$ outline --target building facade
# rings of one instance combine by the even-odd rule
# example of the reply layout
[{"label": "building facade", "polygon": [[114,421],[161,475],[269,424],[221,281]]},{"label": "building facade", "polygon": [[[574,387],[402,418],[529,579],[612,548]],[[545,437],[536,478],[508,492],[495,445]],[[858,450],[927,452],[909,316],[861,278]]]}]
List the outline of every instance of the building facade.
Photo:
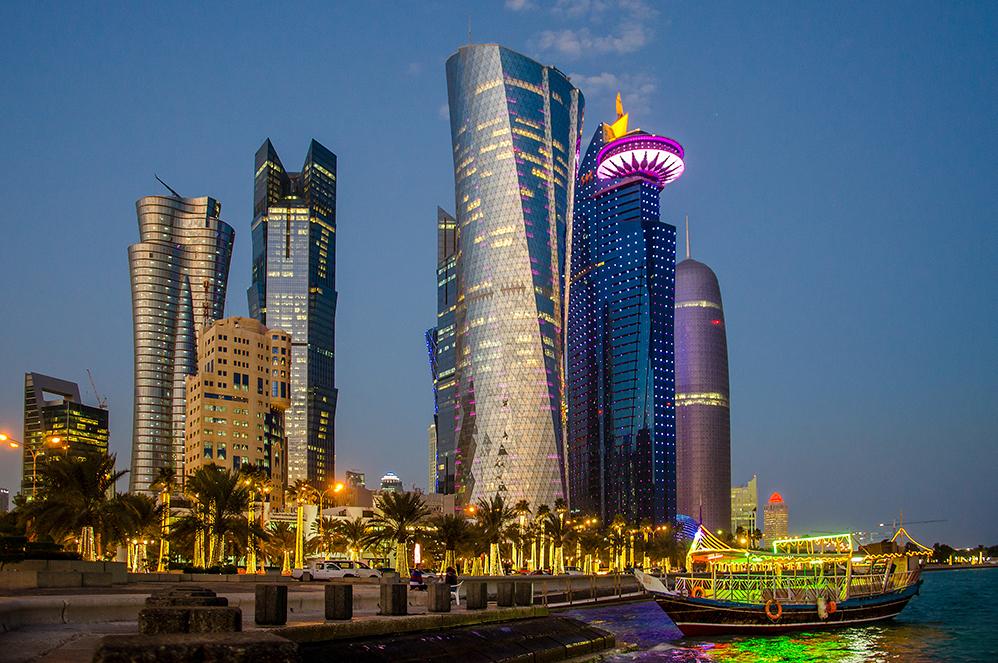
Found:
[{"label": "building facade", "polygon": [[433,385],[435,442],[433,463],[436,476],[428,485],[428,493],[454,494],[456,445],[455,428],[455,365],[456,333],[455,322],[458,288],[457,258],[458,250],[458,235],[456,219],[439,207],[437,213],[437,325],[426,332],[426,339]]},{"label": "building facade", "polygon": [[217,321],[204,332],[198,342],[198,373],[187,377],[186,386],[187,395],[185,475],[190,475],[200,467],[212,464],[236,471],[247,465],[263,470],[277,488],[287,486],[287,461],[285,425],[285,412],[290,407],[292,342],[289,335],[281,330],[269,329],[253,318],[233,317]]},{"label": "building facade", "polygon": [[51,459],[59,457],[107,456],[109,440],[108,410],[102,408],[89,406],[81,402],[78,384],[37,373],[25,373],[25,384],[22,477],[21,493],[30,499],[35,496],[38,486],[38,479],[45,466]]},{"label": "building facade", "polygon": [[197,371],[197,336],[204,327],[223,316],[228,275],[235,232],[231,226],[219,219],[220,203],[211,197],[183,198],[173,192],[174,196],[147,196],[136,202],[140,241],[128,250],[131,284],[134,349],[134,407],[131,464],[129,479],[130,490],[147,492],[161,468],[172,468],[178,477],[183,475],[185,423],[185,378]]},{"label": "building facade", "polygon": [[732,486],[731,491],[731,532],[736,532],[740,526],[747,532],[751,533],[758,528],[757,520],[758,508],[757,475],[753,476],[745,485]]},{"label": "building facade", "polygon": [[691,258],[687,226],[687,258],[677,264],[675,314],[678,508],[680,512],[694,517],[714,532],[731,526],[730,427],[728,364],[725,324],[718,279],[708,266]]},{"label": "building facade", "polygon": [[572,229],[567,346],[568,439],[571,509],[601,516],[606,523],[619,513],[632,523],[648,520],[656,524],[673,521],[676,514],[676,464],[674,318],[676,228],[660,219],[659,196],[665,185],[679,177],[684,170],[683,149],[673,140],[630,129],[618,97],[617,120],[598,127],[580,164]]},{"label": "building facade", "polygon": [[775,540],[788,537],[789,526],[788,507],[779,492],[773,492],[764,508],[764,524],[763,533],[765,541],[770,544]]},{"label": "building facade", "polygon": [[388,472],[380,479],[380,492],[404,492],[403,483],[401,479],[394,472]]},{"label": "building facade", "polygon": [[335,476],[335,415],[337,399],[334,377],[335,362],[336,264],[336,156],[316,141],[311,141],[301,172],[287,172],[268,138],[257,151],[255,159],[252,284],[248,292],[250,315],[268,327],[283,329],[292,336],[291,408],[286,413],[289,481],[304,479],[319,487]]},{"label": "building facade", "polygon": [[566,495],[564,439],[564,362],[563,341],[567,232],[571,219],[584,98],[563,73],[495,44],[464,46],[448,59],[446,67],[455,174],[457,233],[457,280],[454,401],[455,413],[454,491],[461,505],[498,494],[511,503],[526,498],[532,505],[549,504]]},{"label": "building facade", "polygon": [[427,429],[428,441],[427,456],[428,460],[427,471],[428,469],[427,480],[427,492],[432,494],[436,493],[437,463],[437,432],[435,423],[431,423]]}]

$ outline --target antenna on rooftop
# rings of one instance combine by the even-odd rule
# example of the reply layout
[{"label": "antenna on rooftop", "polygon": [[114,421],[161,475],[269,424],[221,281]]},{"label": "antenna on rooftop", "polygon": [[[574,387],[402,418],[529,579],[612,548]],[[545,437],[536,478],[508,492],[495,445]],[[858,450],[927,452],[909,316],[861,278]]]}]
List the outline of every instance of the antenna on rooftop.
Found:
[{"label": "antenna on rooftop", "polygon": [[180,194],[162,180],[158,175],[154,174],[155,179],[170,191],[175,197],[180,198],[184,198]]},{"label": "antenna on rooftop", "polygon": [[472,20],[470,14],[468,17],[468,28],[467,37],[469,46],[472,42]]},{"label": "antenna on rooftop", "polygon": [[691,258],[691,252],[690,239],[689,224],[688,215],[686,215],[685,220],[686,249],[686,258],[689,259]]}]

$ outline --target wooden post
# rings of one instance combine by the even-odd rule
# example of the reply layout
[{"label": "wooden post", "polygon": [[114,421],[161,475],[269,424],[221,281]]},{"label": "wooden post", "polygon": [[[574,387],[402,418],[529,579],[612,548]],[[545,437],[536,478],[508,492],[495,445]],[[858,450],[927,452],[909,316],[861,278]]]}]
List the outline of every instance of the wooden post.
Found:
[{"label": "wooden post", "polygon": [[478,610],[487,608],[487,583],[482,581],[475,581],[473,582],[465,581],[466,597],[466,608],[469,610]]},{"label": "wooden post", "polygon": [[408,600],[407,591],[407,585],[400,583],[384,583],[380,585],[380,615],[386,615],[399,616],[407,614],[407,604]]},{"label": "wooden post", "polygon": [[287,620],[288,604],[287,606],[288,588],[285,584],[257,584],[255,590],[255,621],[257,625],[277,626],[286,624]]},{"label": "wooden post", "polygon": [[337,584],[326,585],[325,590],[325,598],[324,611],[326,620],[347,620],[352,619],[353,600],[352,591],[353,587],[352,584]]},{"label": "wooden post", "polygon": [[450,586],[445,583],[431,583],[427,585],[427,611],[433,613],[444,613],[450,611],[451,601]]}]

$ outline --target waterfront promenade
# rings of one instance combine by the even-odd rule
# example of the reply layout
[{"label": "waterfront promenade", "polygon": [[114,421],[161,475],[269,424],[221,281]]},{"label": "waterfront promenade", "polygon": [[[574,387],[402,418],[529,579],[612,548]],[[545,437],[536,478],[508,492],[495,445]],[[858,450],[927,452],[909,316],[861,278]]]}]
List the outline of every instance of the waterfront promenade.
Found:
[{"label": "waterfront promenade", "polygon": [[[407,616],[379,616],[379,584],[377,580],[355,579],[348,581],[353,587],[353,619],[343,622],[324,621],[324,598],[326,582],[298,582],[276,576],[175,576],[166,581],[151,574],[129,575],[130,582],[105,588],[9,590],[0,600],[0,645],[5,653],[4,660],[21,663],[36,662],[57,663],[90,659],[103,635],[136,634],[138,613],[151,593],[188,584],[209,588],[228,600],[229,606],[241,608],[243,632],[269,630],[287,637],[311,631],[327,639],[374,637],[503,621],[536,618],[548,614],[548,609],[630,599],[642,595],[632,576],[555,576],[462,578],[463,582],[486,581],[491,602],[486,610],[467,610],[464,595],[449,613],[427,613],[427,592],[408,591]],[[279,582],[288,586],[288,621],[286,627],[258,627],[254,621],[256,583]],[[523,608],[496,608],[496,580],[508,580],[532,584],[534,606]]]}]

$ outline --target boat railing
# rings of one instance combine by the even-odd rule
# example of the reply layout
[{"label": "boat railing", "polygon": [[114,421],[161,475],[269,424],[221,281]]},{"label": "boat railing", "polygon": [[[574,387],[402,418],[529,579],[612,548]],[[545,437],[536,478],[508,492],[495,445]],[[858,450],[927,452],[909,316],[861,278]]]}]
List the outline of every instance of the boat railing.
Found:
[{"label": "boat railing", "polygon": [[674,589],[682,595],[746,603],[762,603],[771,599],[786,603],[815,603],[820,598],[842,600],[852,597],[873,595],[903,589],[917,580],[919,571],[898,571],[888,574],[882,573],[846,576],[741,574],[724,577],[676,577]]}]

